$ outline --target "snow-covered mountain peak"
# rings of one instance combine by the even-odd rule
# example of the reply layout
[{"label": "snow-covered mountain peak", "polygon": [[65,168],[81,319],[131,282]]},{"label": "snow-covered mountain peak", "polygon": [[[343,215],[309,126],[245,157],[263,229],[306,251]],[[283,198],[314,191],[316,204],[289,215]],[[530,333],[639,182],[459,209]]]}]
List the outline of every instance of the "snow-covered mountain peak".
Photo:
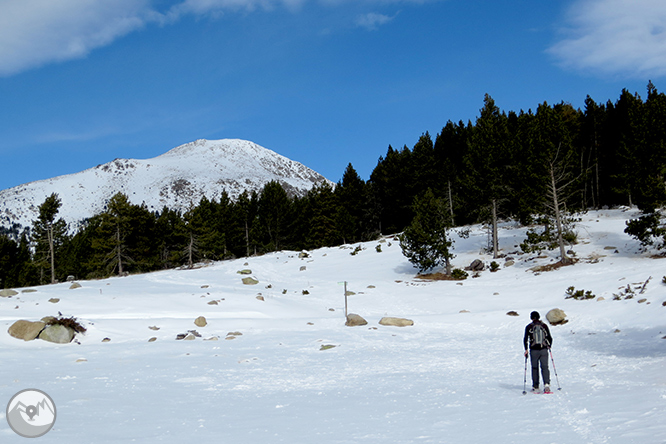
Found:
[{"label": "snow-covered mountain peak", "polygon": [[62,201],[62,205],[59,216],[69,223],[75,223],[103,211],[108,199],[119,191],[125,193],[133,204],[145,204],[150,210],[159,211],[165,206],[177,210],[184,210],[198,203],[203,196],[217,200],[225,190],[233,200],[244,191],[258,191],[267,183],[273,180],[280,182],[289,194],[304,194],[315,184],[327,181],[323,176],[305,166],[249,141],[235,139],[211,140],[201,139],[172,149],[162,155],[149,159],[118,159],[77,173],[29,183],[0,191],[0,226],[10,227],[14,222],[29,227],[37,216],[39,206],[50,193],[57,193]]}]

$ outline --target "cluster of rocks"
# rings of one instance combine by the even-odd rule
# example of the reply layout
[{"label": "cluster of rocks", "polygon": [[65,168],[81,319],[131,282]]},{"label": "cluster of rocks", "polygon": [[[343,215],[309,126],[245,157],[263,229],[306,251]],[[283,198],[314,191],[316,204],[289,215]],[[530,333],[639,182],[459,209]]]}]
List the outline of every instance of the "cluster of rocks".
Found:
[{"label": "cluster of rocks", "polygon": [[[568,323],[565,312],[558,308],[554,308],[547,312],[545,317],[548,322],[552,325],[562,325]],[[509,316],[520,316],[516,311],[510,311],[506,313]]]},{"label": "cluster of rocks", "polygon": [[77,333],[71,328],[64,325],[56,324],[51,323],[56,319],[52,317],[46,317],[39,321],[18,320],[9,327],[8,332],[12,337],[26,341],[31,341],[35,339],[39,339],[60,344],[71,343]]},{"label": "cluster of rocks", "polygon": [[[180,333],[176,335],[176,340],[184,340],[189,341],[194,340],[198,338],[202,338],[202,335],[196,330],[188,330],[184,333]],[[194,320],[194,324],[198,327],[202,328],[208,325],[206,318],[204,316],[200,316]],[[242,333],[238,331],[234,331],[232,332],[228,332],[224,340],[231,340],[235,339],[239,336],[242,336]],[[212,336],[203,340],[207,341],[215,341],[219,340],[219,336]],[[148,327],[154,330],[159,330],[159,327]],[[151,338],[151,342],[158,338]]]},{"label": "cluster of rocks", "polygon": [[[396,326],[401,327],[414,325],[413,320],[408,319],[404,318],[392,317],[382,317],[379,322],[380,325],[389,326]],[[361,316],[357,314],[351,313],[347,315],[346,326],[358,326],[367,325],[368,322]]]}]

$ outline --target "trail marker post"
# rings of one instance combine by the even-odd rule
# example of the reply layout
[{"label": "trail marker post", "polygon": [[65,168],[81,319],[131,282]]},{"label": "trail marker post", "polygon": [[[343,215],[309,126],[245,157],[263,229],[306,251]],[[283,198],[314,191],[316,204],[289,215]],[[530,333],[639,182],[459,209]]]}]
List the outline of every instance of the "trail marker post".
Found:
[{"label": "trail marker post", "polygon": [[345,282],[340,282],[337,284],[343,284],[344,286],[345,307],[345,319],[347,319],[348,313],[348,306],[347,295],[348,297],[347,288],[347,281],[343,281]]}]

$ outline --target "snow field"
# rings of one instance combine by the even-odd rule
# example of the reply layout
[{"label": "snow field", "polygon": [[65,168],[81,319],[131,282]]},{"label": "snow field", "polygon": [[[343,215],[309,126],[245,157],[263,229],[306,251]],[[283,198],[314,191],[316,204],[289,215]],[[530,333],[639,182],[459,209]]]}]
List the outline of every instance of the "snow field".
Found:
[{"label": "snow field", "polygon": [[[37,320],[58,311],[81,320],[89,330],[76,344],[56,345],[41,341],[23,342],[0,332],[0,400],[7,400],[22,388],[37,388],[50,394],[58,410],[56,424],[39,442],[124,443],[128,442],[359,443],[517,443],[535,439],[545,443],[666,443],[666,377],[663,370],[666,362],[666,287],[661,282],[666,262],[638,253],[638,244],[622,232],[625,220],[634,214],[615,210],[587,213],[579,225],[578,265],[535,274],[529,268],[554,262],[553,256],[514,255],[515,265],[460,282],[417,280],[415,270],[402,256],[396,239],[382,243],[382,253],[375,252],[376,241],[363,244],[364,250],[352,257],[350,247],[311,251],[309,258],[299,260],[297,252],[280,252],[259,257],[217,263],[195,270],[172,270],[142,275],[80,282],[84,287],[70,291],[68,283],[34,288],[38,291],[0,299],[0,324],[5,330],[17,319]],[[522,395],[525,367],[521,339],[532,309],[543,314],[555,307],[565,310],[569,323],[551,328],[554,337],[553,354],[561,391],[551,364],[552,395]],[[473,227],[470,239],[456,239],[454,265],[462,268],[478,257],[488,263],[493,259],[480,252],[488,239],[481,227]],[[503,252],[516,252],[525,230],[508,223],[500,232]],[[361,314],[370,323],[360,327],[344,327],[343,281],[348,281],[349,312]],[[620,287],[643,283],[652,276],[641,298],[612,301]],[[572,285],[606,300],[577,301],[565,298],[565,289]],[[383,315],[413,318],[415,326],[402,328],[377,325]],[[1,419],[0,442],[22,441]],[[260,284],[243,286],[238,271],[249,267]],[[194,329],[202,336],[193,341],[175,341],[176,335]],[[209,325],[195,327],[194,318],[204,315]],[[243,333],[227,341],[228,332]],[[511,309],[521,316],[506,316]],[[527,388],[532,383],[527,368]]]}]

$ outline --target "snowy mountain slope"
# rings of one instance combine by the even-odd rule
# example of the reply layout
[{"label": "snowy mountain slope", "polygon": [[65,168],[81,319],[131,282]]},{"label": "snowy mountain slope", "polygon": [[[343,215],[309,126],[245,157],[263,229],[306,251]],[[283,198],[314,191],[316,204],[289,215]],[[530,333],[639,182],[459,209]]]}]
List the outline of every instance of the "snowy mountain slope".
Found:
[{"label": "snowy mountain slope", "polygon": [[175,148],[160,156],[148,160],[119,159],[78,173],[30,183],[0,191],[0,225],[7,226],[11,223],[16,222],[29,227],[38,214],[38,206],[53,192],[58,193],[62,201],[60,215],[69,223],[74,223],[102,211],[109,198],[118,192],[126,193],[133,204],[145,203],[150,210],[160,211],[164,206],[178,210],[187,210],[192,204],[196,205],[204,195],[211,199],[217,199],[225,189],[233,200],[245,190],[258,191],[269,181],[278,180],[289,193],[302,194],[311,189],[313,185],[327,180],[321,175],[299,163],[291,160],[249,141],[230,139],[212,141],[200,140]]},{"label": "snowy mountain slope", "polygon": [[[534,268],[555,263],[555,254],[519,254],[517,246],[525,237],[525,228],[507,224],[500,231],[500,246],[516,263],[498,270],[459,282],[419,280],[394,239],[364,243],[358,255],[350,255],[356,245],[311,251],[309,258],[299,259],[297,252],[280,252],[258,257],[220,262],[194,270],[174,270],[80,283],[83,287],[72,290],[67,283],[35,288],[11,298],[0,298],[0,401],[6,402],[18,391],[29,387],[46,391],[55,401],[59,413],[55,426],[41,442],[166,442],[311,443],[519,443],[532,441],[568,444],[666,443],[666,338],[666,286],[662,282],[666,262],[640,250],[638,243],[622,232],[626,220],[637,215],[629,209],[586,213],[578,225],[580,243],[574,247],[578,264],[541,273]],[[557,306],[567,313],[568,324],[553,327],[552,395],[522,395],[525,374],[522,337],[532,309],[544,313]],[[78,344],[56,345],[41,341],[23,342],[9,336],[5,330],[17,319],[35,320],[58,312],[78,318],[89,329]],[[468,239],[456,238],[454,267],[464,267],[478,257],[488,264],[493,258],[481,252],[487,242],[486,231],[475,225]],[[343,281],[348,281],[348,311],[362,315],[370,323],[361,327],[345,327]],[[415,320],[413,327],[388,327],[377,324],[382,316],[400,316]],[[591,291],[596,297],[590,300],[565,299],[568,286]],[[22,440],[0,419],[0,441],[11,443]],[[259,285],[243,285],[238,270],[250,268]],[[176,341],[176,335],[195,330],[202,336],[191,341]],[[204,327],[194,326],[194,318],[204,315],[209,323]],[[627,299],[627,285],[635,294]]]}]

